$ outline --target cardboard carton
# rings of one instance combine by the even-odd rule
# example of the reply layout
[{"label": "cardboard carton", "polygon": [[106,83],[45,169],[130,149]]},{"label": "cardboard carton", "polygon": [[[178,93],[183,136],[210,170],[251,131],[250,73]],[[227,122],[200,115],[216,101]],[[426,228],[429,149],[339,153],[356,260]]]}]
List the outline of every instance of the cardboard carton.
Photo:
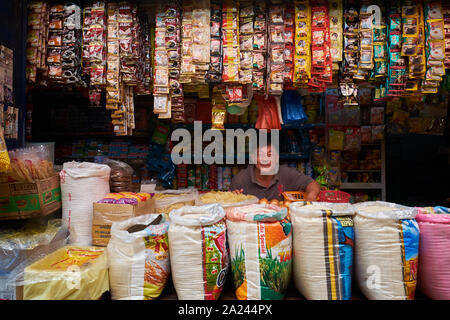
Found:
[{"label": "cardboard carton", "polygon": [[138,205],[122,204],[116,204],[94,203],[93,208],[92,244],[96,246],[107,246],[111,237],[110,232],[111,226],[113,222],[126,220],[130,218],[142,215],[154,213],[155,200],[152,198],[144,202],[140,202]]},{"label": "cardboard carton", "polygon": [[57,174],[47,179],[39,180],[32,182],[24,182],[6,183],[0,184],[0,220],[5,220],[24,219],[43,216],[53,213],[61,208],[61,193],[59,176]]}]

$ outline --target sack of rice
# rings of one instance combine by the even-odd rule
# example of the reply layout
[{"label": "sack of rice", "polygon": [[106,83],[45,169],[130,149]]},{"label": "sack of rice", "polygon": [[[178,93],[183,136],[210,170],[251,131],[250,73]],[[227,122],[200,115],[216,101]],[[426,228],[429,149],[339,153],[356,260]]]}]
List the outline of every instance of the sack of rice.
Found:
[{"label": "sack of rice", "polygon": [[136,217],[123,221],[113,223],[111,231],[111,238],[107,248],[109,267],[109,275],[112,300],[151,300],[159,297],[165,286],[168,280],[170,272],[170,267],[168,245],[168,233],[169,224],[161,214],[149,214]]},{"label": "sack of rice", "polygon": [[354,237],[353,220],[354,211],[351,205],[342,203],[331,203],[313,202],[309,203],[298,202],[290,204],[290,209],[293,231],[293,273],[296,287],[307,300],[351,300],[351,293]]},{"label": "sack of rice", "polygon": [[62,216],[64,225],[68,227],[70,231],[70,243],[85,246],[90,246],[92,242],[93,203],[99,201],[110,192],[110,187],[109,183],[110,175],[110,166],[87,162],[79,163],[74,161],[63,164],[63,169],[60,174],[62,201]]},{"label": "sack of rice", "polygon": [[227,223],[233,279],[236,290],[236,297],[240,300],[282,300],[291,278],[291,264],[292,246],[291,223],[285,219],[288,210],[274,205],[255,204],[246,206],[227,209]]},{"label": "sack of rice", "polygon": [[172,278],[179,300],[217,300],[221,293],[226,277],[229,261],[226,243],[226,234],[225,213],[223,208],[216,204],[202,206],[187,206],[171,211],[170,215],[169,240],[169,247]]},{"label": "sack of rice", "polygon": [[25,268],[24,273],[24,300],[98,300],[105,292],[109,290],[109,284],[107,258],[104,252],[106,248],[70,246],[65,246],[42,259]]},{"label": "sack of rice", "polygon": [[258,203],[259,199],[252,195],[236,194],[232,192],[218,191],[212,191],[204,194],[200,196],[197,202],[197,205],[203,205],[215,203],[220,204],[224,208],[240,207],[242,206],[254,204]]},{"label": "sack of rice", "polygon": [[154,196],[155,202],[155,213],[164,214],[166,218],[169,218],[169,213],[173,210],[178,209],[184,206],[194,206],[198,198],[198,193],[197,189],[193,188],[188,188],[186,189],[156,191]]},{"label": "sack of rice", "polygon": [[432,208],[420,208],[416,217],[420,230],[419,257],[419,269],[418,284],[420,291],[430,298],[438,300],[450,300],[450,271],[449,267],[450,263],[450,209],[442,207],[436,207]]},{"label": "sack of rice", "polygon": [[414,299],[416,286],[419,244],[419,227],[415,219],[417,211],[413,208],[391,203],[378,201],[360,203],[353,205],[356,214],[354,218],[355,238],[355,274],[358,285],[363,294],[370,300],[409,300]]}]

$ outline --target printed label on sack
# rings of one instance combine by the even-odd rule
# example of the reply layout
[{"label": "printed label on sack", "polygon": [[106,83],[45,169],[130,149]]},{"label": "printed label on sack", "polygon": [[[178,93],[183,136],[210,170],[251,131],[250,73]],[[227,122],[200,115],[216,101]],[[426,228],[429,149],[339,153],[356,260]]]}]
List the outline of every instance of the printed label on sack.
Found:
[{"label": "printed label on sack", "polygon": [[203,249],[203,274],[205,294],[205,300],[217,300],[219,297],[225,280],[228,267],[228,254],[226,238],[226,226],[224,221],[222,221],[213,225],[202,227]]},{"label": "printed label on sack", "polygon": [[400,235],[401,239],[403,268],[403,278],[404,282],[405,294],[408,300],[412,300],[414,299],[417,281],[418,256],[419,246],[419,228],[416,220],[405,219],[401,221],[401,230]]},{"label": "printed label on sack", "polygon": [[337,230],[338,250],[338,255],[334,255],[338,258],[339,271],[336,288],[338,289],[336,293],[336,298],[344,300],[348,300],[351,299],[351,287],[352,283],[351,280],[353,264],[354,231],[352,218],[348,216],[343,216],[341,217],[332,217],[334,218]]},{"label": "printed label on sack", "polygon": [[260,272],[261,300],[274,300],[283,299],[285,290],[287,289],[291,277],[292,263],[292,250],[291,223],[287,220],[283,220],[279,222],[267,223],[258,223],[258,238],[259,254]]},{"label": "printed label on sack", "polygon": [[160,296],[167,282],[169,276],[170,270],[168,239],[167,231],[170,223],[166,222],[161,224],[147,227],[145,230],[148,232],[148,236],[144,238],[145,248],[145,260],[144,283],[144,300],[151,300]]}]

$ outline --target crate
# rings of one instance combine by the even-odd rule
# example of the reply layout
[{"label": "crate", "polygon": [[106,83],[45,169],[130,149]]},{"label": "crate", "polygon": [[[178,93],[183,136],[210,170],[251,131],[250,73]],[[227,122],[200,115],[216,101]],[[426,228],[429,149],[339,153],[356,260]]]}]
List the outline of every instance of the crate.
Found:
[{"label": "crate", "polygon": [[343,203],[350,203],[350,198],[351,198],[350,194],[347,193],[342,191],[336,190],[321,190],[319,194],[319,202]]},{"label": "crate", "polygon": [[299,201],[305,201],[306,197],[306,193],[305,192],[297,191],[291,191],[289,192],[283,192],[282,194],[284,198],[285,201],[294,201],[292,202]]}]

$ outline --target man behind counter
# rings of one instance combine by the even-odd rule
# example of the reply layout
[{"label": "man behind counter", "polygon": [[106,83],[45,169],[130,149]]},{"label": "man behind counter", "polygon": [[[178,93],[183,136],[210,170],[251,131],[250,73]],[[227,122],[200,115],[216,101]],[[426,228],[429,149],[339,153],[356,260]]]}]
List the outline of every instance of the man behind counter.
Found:
[{"label": "man behind counter", "polygon": [[316,181],[295,169],[281,164],[277,173],[273,175],[263,175],[261,170],[270,168],[272,164],[271,159],[278,159],[276,148],[272,148],[270,144],[266,146],[259,146],[256,151],[256,158],[255,165],[249,165],[246,169],[242,170],[232,179],[231,190],[236,193],[241,193],[253,195],[261,199],[265,198],[270,201],[275,199],[279,201],[283,201],[282,192],[293,191],[302,191],[306,192],[306,201],[315,201],[320,191],[320,186]]}]

